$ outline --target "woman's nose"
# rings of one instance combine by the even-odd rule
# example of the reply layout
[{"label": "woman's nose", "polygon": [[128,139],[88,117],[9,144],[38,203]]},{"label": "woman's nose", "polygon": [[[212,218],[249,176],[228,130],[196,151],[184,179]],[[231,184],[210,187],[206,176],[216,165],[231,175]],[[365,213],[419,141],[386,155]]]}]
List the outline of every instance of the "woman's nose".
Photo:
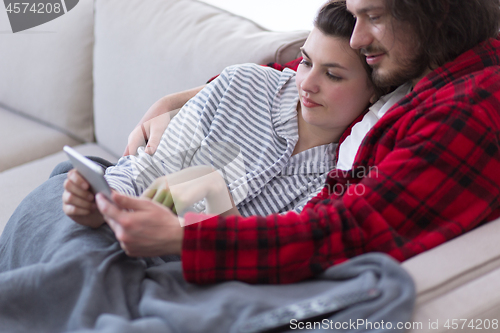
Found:
[{"label": "woman's nose", "polygon": [[316,74],[311,70],[304,78],[301,84],[301,89],[306,92],[311,93],[317,93],[319,90],[319,86],[317,83]]}]

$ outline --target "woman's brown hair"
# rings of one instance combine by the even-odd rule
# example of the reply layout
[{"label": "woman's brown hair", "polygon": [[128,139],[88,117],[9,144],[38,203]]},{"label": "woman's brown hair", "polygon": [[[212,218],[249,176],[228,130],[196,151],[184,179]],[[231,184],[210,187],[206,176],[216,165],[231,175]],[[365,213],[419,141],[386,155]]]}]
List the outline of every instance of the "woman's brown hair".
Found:
[{"label": "woman's brown hair", "polygon": [[[345,39],[349,41],[355,26],[356,20],[353,16],[347,9],[345,0],[332,0],[323,5],[320,9],[314,21],[314,26],[326,35]],[[365,57],[360,55],[361,60],[368,74],[371,84],[374,86],[377,99],[387,92],[375,86],[371,80],[372,69],[366,64]]]}]

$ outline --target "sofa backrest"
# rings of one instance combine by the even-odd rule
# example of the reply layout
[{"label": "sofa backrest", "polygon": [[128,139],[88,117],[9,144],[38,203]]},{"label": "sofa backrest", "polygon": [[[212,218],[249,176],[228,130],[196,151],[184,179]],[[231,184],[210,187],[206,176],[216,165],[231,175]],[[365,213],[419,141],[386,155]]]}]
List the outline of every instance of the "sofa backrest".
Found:
[{"label": "sofa backrest", "polygon": [[[6,10],[0,10],[0,105],[9,110],[28,116],[58,129],[82,141],[93,141],[92,100],[92,58],[93,36],[93,0],[80,0],[77,6],[58,18],[43,25],[24,31],[12,33]],[[24,5],[19,8],[24,9]]]},{"label": "sofa backrest", "polygon": [[265,64],[271,62],[283,63],[295,59],[308,33],[307,31],[289,32],[275,32],[267,31],[250,21],[217,8],[194,0],[96,0],[95,7],[94,91],[94,109],[96,138],[99,144],[116,155],[121,155],[127,143],[128,135],[149,107],[162,96],[204,84],[210,78],[229,65],[250,62]]},{"label": "sofa backrest", "polygon": [[22,114],[55,128],[81,141],[93,141],[95,136],[99,144],[117,156],[121,155],[127,143],[127,137],[142,116],[153,103],[164,95],[201,85],[230,65],[249,62],[265,64],[271,62],[283,63],[295,59],[307,35],[308,31],[284,32],[268,31],[251,21],[207,4],[192,0],[80,0],[75,7],[60,17],[42,25],[25,31],[12,33],[6,11],[0,11],[0,107]]}]

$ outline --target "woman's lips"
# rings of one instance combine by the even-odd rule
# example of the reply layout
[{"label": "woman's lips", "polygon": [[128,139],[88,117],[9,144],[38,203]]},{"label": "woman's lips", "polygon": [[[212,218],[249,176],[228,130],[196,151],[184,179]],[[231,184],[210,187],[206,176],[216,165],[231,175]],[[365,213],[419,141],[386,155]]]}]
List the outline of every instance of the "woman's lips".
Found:
[{"label": "woman's lips", "polygon": [[305,107],[310,108],[318,107],[322,105],[317,103],[305,97],[302,97],[302,103]]},{"label": "woman's lips", "polygon": [[386,54],[382,53],[381,54],[367,55],[366,56],[366,61],[368,65],[373,65],[378,64],[381,60],[382,62],[382,57]]}]

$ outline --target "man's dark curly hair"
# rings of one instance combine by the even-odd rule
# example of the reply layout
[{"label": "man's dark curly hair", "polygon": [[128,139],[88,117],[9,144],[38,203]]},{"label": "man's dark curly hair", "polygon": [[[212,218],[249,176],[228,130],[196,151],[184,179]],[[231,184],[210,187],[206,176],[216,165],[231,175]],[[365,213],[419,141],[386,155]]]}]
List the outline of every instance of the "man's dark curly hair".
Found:
[{"label": "man's dark curly hair", "polygon": [[424,52],[424,60],[428,65],[440,66],[454,59],[461,54],[478,44],[492,37],[494,38],[498,35],[500,26],[500,0],[386,0],[387,5],[396,20],[408,23],[416,34],[418,45]]}]

